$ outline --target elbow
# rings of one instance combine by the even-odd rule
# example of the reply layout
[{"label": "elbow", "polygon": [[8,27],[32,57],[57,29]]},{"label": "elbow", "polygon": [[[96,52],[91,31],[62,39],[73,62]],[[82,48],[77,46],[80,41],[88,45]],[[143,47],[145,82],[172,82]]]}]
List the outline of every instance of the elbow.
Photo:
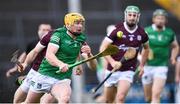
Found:
[{"label": "elbow", "polygon": [[150,51],[149,47],[146,51],[146,52],[148,55]]},{"label": "elbow", "polygon": [[149,46],[148,48],[145,48],[144,50],[146,54],[149,54],[150,50]]},{"label": "elbow", "polygon": [[177,45],[177,52],[179,52],[179,45]]},{"label": "elbow", "polygon": [[33,52],[34,55],[36,55],[40,52],[39,51],[34,49]]},{"label": "elbow", "polygon": [[51,60],[51,55],[47,53],[46,52],[46,56],[45,57],[48,62],[52,61]]}]

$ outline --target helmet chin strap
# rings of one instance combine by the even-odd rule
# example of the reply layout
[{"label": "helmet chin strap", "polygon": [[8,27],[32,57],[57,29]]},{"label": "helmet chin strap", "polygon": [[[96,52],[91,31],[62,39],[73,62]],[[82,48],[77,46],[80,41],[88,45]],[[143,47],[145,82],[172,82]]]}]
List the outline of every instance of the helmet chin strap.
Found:
[{"label": "helmet chin strap", "polygon": [[70,31],[70,26],[66,26],[67,29],[69,33],[74,34],[72,35],[77,36],[81,34],[82,33],[74,32]]},{"label": "helmet chin strap", "polygon": [[69,32],[75,36],[77,36],[81,34],[79,33],[70,31],[69,29],[68,32]]}]

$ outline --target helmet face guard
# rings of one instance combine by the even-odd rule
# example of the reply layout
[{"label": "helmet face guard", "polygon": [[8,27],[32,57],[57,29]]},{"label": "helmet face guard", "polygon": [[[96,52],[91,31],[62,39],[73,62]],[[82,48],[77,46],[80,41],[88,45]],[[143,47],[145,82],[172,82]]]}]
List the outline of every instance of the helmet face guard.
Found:
[{"label": "helmet face guard", "polygon": [[138,17],[136,21],[136,25],[139,21],[140,17],[140,11],[138,7],[136,6],[127,6],[124,12],[125,17],[125,21],[127,21],[127,14],[130,13],[137,13]]}]

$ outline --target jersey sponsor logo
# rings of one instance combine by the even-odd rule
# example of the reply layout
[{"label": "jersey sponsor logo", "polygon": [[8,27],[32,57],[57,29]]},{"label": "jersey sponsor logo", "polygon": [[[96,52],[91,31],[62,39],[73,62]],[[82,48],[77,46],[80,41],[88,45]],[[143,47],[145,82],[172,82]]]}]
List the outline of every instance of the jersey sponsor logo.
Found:
[{"label": "jersey sponsor logo", "polygon": [[79,41],[73,40],[75,41],[71,40],[66,40],[65,43],[71,46],[72,44],[74,48],[75,47],[78,47],[79,45],[82,46],[82,43],[77,42]]},{"label": "jersey sponsor logo", "polygon": [[42,84],[38,83],[37,84],[37,88],[40,89],[42,88]]},{"label": "jersey sponsor logo", "polygon": [[[127,46],[124,45],[126,44],[121,44],[121,46],[120,44],[118,48],[123,50],[124,51],[128,50],[130,48]],[[138,47],[134,47],[132,48],[139,49],[139,47]]]},{"label": "jersey sponsor logo", "polygon": [[162,41],[162,37],[163,38],[161,34],[158,35],[158,40],[161,41]]},{"label": "jersey sponsor logo", "polygon": [[52,40],[58,43],[59,43],[60,39],[60,38],[56,36],[52,36],[52,38],[51,36]]},{"label": "jersey sponsor logo", "polygon": [[129,36],[129,40],[132,41],[133,41],[135,36],[133,35],[127,35]]},{"label": "jersey sponsor logo", "polygon": [[152,35],[147,36],[151,39],[155,39],[155,37],[156,36]]},{"label": "jersey sponsor logo", "polygon": [[137,40],[139,41],[143,40],[142,39],[141,35],[137,35]]},{"label": "jersey sponsor logo", "polygon": [[128,47],[125,46],[125,44],[121,44],[119,47],[119,49],[121,49],[125,51],[128,50]]},{"label": "jersey sponsor logo", "polygon": [[122,38],[126,38],[126,35],[123,35]]},{"label": "jersey sponsor logo", "polygon": [[72,42],[68,40],[66,40],[65,43],[68,44],[72,44]]},{"label": "jersey sponsor logo", "polygon": [[126,76],[126,78],[131,79],[132,79],[132,76]]},{"label": "jersey sponsor logo", "polygon": [[30,85],[34,86],[36,84],[34,83],[36,82],[32,81],[31,80]]}]

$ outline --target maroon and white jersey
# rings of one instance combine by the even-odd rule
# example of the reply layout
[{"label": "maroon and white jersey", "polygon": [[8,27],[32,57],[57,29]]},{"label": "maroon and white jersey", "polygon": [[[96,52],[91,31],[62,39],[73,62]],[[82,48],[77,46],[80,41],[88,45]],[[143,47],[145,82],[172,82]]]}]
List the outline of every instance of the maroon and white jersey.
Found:
[{"label": "maroon and white jersey", "polygon": [[47,48],[47,46],[49,42],[53,31],[48,32],[41,40],[40,40],[38,44],[42,45],[43,49],[36,57],[33,63],[32,64],[32,69],[36,70],[37,72],[38,70],[40,65],[42,61],[42,60],[45,56]]},{"label": "maroon and white jersey", "polygon": [[[129,30],[125,22],[124,23],[120,23],[115,26],[116,27],[110,34],[109,33],[105,39],[108,41],[109,41],[114,45],[118,46],[119,48],[119,52],[117,54],[113,55],[112,56],[113,59],[117,61],[120,61],[121,57],[122,58],[126,51],[129,47],[133,47],[136,48],[137,52],[136,51],[136,56],[134,58],[127,61],[123,63],[122,67],[118,70],[123,71],[125,71],[130,70],[135,71],[137,62],[137,55],[139,51],[141,46],[148,41],[148,36],[145,32],[144,29],[138,26],[133,30]],[[112,70],[112,67],[109,63],[108,66],[108,70]]]}]

